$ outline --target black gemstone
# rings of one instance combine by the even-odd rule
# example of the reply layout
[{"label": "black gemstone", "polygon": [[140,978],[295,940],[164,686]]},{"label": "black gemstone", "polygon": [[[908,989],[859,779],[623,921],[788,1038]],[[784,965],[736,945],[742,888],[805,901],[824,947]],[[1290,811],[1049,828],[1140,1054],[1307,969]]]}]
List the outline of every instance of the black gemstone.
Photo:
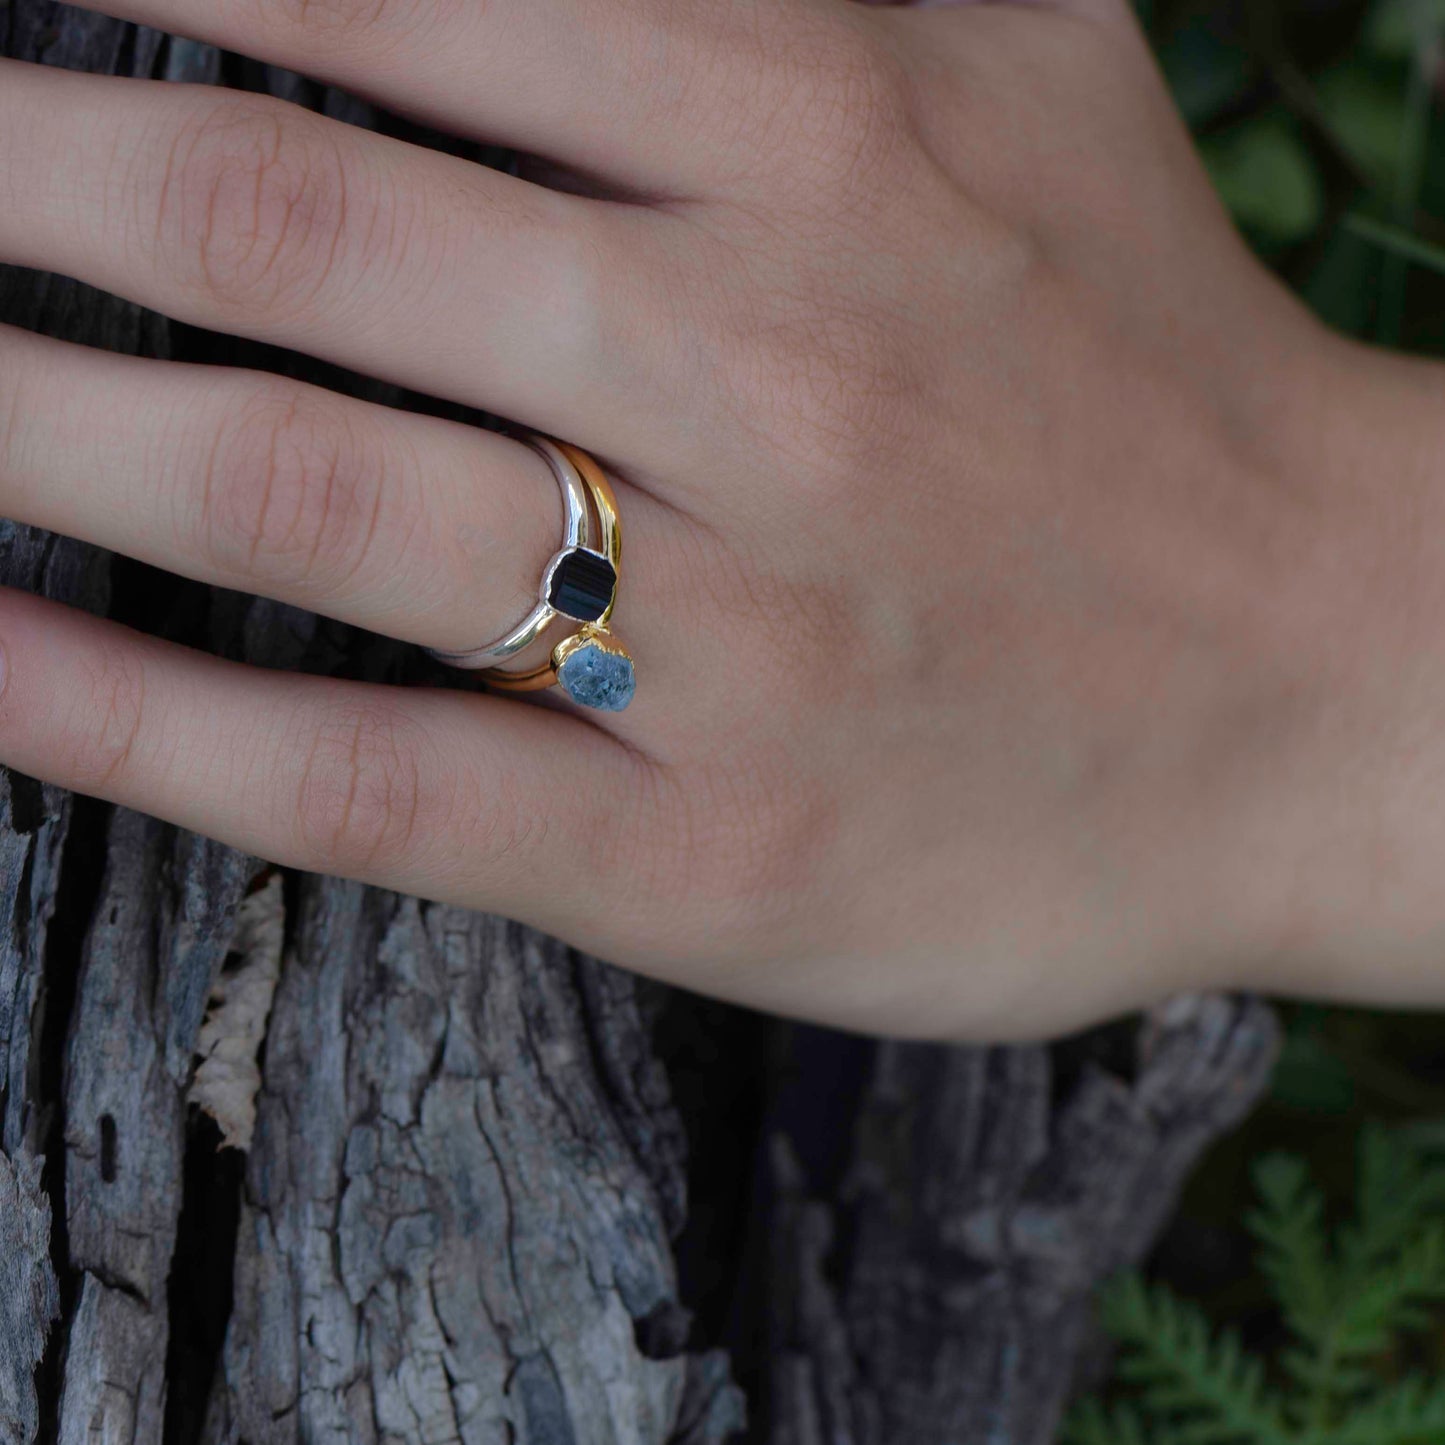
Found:
[{"label": "black gemstone", "polygon": [[563,555],[552,572],[547,600],[557,611],[574,620],[592,622],[599,620],[611,604],[618,578],[612,564],[601,555],[576,548]]}]

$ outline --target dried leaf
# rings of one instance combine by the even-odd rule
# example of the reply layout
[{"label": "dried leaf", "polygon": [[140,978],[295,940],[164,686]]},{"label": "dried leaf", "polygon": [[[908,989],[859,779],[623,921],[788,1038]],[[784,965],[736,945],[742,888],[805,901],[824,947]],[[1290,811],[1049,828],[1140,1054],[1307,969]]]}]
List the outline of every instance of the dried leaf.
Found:
[{"label": "dried leaf", "polygon": [[256,1057],[265,1034],[280,969],[286,916],[280,875],[243,901],[238,911],[233,951],[241,960],[221,972],[212,989],[197,1048],[200,1059],[188,1096],[217,1122],[222,1132],[222,1146],[248,1151],[253,1137],[261,1075]]}]

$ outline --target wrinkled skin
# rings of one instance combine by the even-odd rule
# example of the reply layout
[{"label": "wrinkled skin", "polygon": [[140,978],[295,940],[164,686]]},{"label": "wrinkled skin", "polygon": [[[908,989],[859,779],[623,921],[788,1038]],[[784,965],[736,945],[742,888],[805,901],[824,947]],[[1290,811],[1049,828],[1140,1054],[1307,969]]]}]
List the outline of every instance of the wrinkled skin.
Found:
[{"label": "wrinkled skin", "polygon": [[[536,159],[511,178],[258,98],[0,65],[0,260],[66,271],[192,323],[276,342],[558,435],[594,452],[615,476],[628,540],[616,626],[638,662],[638,700],[617,716],[446,689],[396,689],[248,671],[16,594],[0,596],[0,759],[29,773],[159,815],[283,863],[503,912],[622,964],[753,1005],[863,1030],[943,1038],[1051,1035],[1185,988],[1232,984],[1423,1000],[1440,931],[1431,882],[1442,839],[1420,802],[1435,772],[1439,590],[1427,536],[1438,517],[1438,376],[1423,365],[1361,354],[1320,330],[1252,261],[1215,201],[1123,0],[898,9],[791,0],[116,0],[120,13],[326,78],[457,134],[517,147]],[[518,620],[559,537],[555,484],[518,441],[362,404],[271,377],[105,356],[0,331],[0,511],[219,584],[277,597],[421,646],[472,647]]]}]

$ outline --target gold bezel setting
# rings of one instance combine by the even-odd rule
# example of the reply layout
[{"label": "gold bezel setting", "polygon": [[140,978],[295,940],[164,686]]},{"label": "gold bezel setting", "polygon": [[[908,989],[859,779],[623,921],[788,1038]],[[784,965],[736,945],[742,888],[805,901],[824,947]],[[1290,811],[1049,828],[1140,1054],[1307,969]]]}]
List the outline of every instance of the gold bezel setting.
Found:
[{"label": "gold bezel setting", "polygon": [[558,683],[570,698],[579,705],[602,711],[623,711],[635,695],[635,671],[633,661],[626,648],[602,626],[588,625],[558,644],[552,655],[552,664]]}]

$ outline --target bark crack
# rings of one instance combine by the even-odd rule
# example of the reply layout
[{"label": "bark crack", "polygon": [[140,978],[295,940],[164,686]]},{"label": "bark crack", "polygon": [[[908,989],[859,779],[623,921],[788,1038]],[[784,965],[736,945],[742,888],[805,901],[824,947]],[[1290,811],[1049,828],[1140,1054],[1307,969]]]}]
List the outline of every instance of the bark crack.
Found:
[{"label": "bark crack", "polygon": [[71,1264],[67,1202],[65,1062],[87,932],[101,893],[108,827],[113,808],[95,800],[77,797],[71,804],[68,833],[61,854],[53,915],[45,940],[41,999],[35,1014],[32,1055],[35,1065],[31,1093],[37,1112],[40,1149],[44,1159],[42,1182],[51,1207],[51,1259],[59,1291],[60,1311],[48,1335],[45,1356],[36,1372],[40,1445],[59,1445],[65,1348],[79,1297],[81,1274]]}]

